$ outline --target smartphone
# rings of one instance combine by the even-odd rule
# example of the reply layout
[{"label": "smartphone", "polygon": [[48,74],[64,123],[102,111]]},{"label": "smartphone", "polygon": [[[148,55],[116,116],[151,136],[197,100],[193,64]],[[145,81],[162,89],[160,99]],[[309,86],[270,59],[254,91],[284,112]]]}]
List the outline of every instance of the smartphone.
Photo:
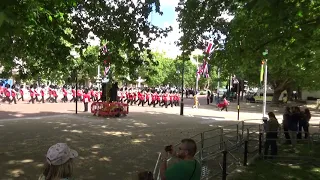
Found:
[{"label": "smartphone", "polygon": [[172,145],[167,145],[169,146],[165,146],[165,151],[167,152],[171,152],[172,150]]}]

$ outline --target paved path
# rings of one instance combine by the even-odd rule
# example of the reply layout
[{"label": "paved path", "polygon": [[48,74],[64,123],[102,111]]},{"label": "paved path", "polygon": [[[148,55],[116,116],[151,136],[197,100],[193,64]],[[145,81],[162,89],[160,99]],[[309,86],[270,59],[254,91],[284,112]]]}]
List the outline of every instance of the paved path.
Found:
[{"label": "paved path", "polygon": [[[182,138],[193,136],[198,133],[220,125],[224,126],[237,124],[236,118],[237,112],[224,112],[209,110],[211,106],[201,106],[209,109],[194,109],[187,107],[185,109],[185,116],[179,116],[179,107],[169,108],[130,107],[130,113],[127,117],[115,118],[103,118],[93,117],[88,113],[74,114],[74,104],[68,103],[64,104],[38,104],[0,105],[0,180],[23,179],[29,180],[36,179],[41,172],[45,160],[44,156],[48,148],[52,145],[58,142],[66,142],[73,148],[79,152],[79,158],[75,161],[76,165],[75,170],[75,178],[80,180],[84,179],[105,180],[103,179],[120,180],[131,179],[136,176],[136,171],[147,170],[153,170],[157,156],[157,152],[161,151],[165,145],[178,143]],[[241,113],[241,119],[260,119],[260,113]],[[260,120],[253,120],[249,122],[260,122]],[[82,110],[81,104],[78,110]]]}]

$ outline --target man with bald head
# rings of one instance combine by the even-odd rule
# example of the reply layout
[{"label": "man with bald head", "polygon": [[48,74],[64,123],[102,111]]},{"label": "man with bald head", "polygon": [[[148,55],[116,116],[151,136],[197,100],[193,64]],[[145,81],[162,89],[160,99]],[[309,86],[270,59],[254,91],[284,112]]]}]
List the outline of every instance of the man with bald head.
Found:
[{"label": "man with bald head", "polygon": [[194,159],[194,157],[197,151],[197,147],[195,141],[191,139],[182,139],[181,143],[177,152],[173,151],[172,146],[168,146],[167,145],[166,150],[168,156],[168,153],[179,158],[180,160],[178,163],[174,164],[168,168],[167,165],[167,156],[163,158],[163,162],[160,168],[161,178],[161,180],[200,180],[201,173],[201,169],[200,165],[198,161]]}]

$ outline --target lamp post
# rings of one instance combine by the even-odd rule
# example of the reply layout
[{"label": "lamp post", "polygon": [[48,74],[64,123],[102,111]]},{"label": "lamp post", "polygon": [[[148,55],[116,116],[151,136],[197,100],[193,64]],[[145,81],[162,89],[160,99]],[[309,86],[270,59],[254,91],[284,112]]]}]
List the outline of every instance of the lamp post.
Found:
[{"label": "lamp post", "polygon": [[[76,101],[75,105],[76,105],[75,109],[75,113],[78,114],[78,99],[77,95],[78,87],[78,73],[79,65],[76,65],[74,70],[73,71],[75,78],[76,84],[75,89],[76,87]],[[75,51],[71,51],[73,52],[70,52],[71,57],[72,56],[76,59],[80,57],[80,55]]]},{"label": "lamp post", "polygon": [[[198,91],[198,85],[199,87],[198,83],[199,84],[198,71],[196,74],[196,94]],[[197,72],[199,68],[198,59],[198,54],[197,56],[196,62],[197,68]]]},{"label": "lamp post", "polygon": [[[264,87],[263,102],[263,115],[262,119],[265,120],[267,118],[266,115],[266,103],[267,97],[266,99],[267,89],[267,68],[268,70],[267,65],[267,58],[265,58],[264,65],[265,70],[264,71]],[[267,56],[268,54],[268,50],[266,50],[263,52],[263,56]]]},{"label": "lamp post", "polygon": [[75,74],[76,88],[75,86],[76,90],[76,114],[78,114],[78,99],[77,95],[78,91],[78,73],[76,68],[75,70]]},{"label": "lamp post", "polygon": [[220,82],[220,69],[219,66],[217,71],[218,71],[217,73],[218,77],[217,88],[217,92],[218,100],[219,98],[220,94],[219,96]]},{"label": "lamp post", "polygon": [[183,99],[184,95],[183,97],[184,93],[184,77],[185,63],[184,56],[182,56],[183,63],[182,70],[182,87],[181,87],[182,89],[181,94],[181,98],[180,111],[180,115],[182,115],[183,117],[184,113],[184,103]]}]

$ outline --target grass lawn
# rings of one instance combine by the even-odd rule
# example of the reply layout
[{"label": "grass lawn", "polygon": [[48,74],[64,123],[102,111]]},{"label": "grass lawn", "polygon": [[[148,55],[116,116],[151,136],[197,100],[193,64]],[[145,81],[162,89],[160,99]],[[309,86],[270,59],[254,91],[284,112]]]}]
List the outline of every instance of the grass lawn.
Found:
[{"label": "grass lawn", "polygon": [[[237,176],[229,179],[236,180],[320,180],[320,144],[314,144],[310,147],[306,144],[299,144],[295,153],[294,154],[290,146],[283,145],[279,147],[279,155],[281,156],[286,155],[287,157],[289,152],[291,157],[296,160],[289,160],[292,158],[281,158],[279,157],[273,160],[264,160],[260,159],[256,161],[250,165],[242,172],[237,173]],[[297,157],[312,157],[318,160],[311,160],[307,161],[297,160]]]}]

